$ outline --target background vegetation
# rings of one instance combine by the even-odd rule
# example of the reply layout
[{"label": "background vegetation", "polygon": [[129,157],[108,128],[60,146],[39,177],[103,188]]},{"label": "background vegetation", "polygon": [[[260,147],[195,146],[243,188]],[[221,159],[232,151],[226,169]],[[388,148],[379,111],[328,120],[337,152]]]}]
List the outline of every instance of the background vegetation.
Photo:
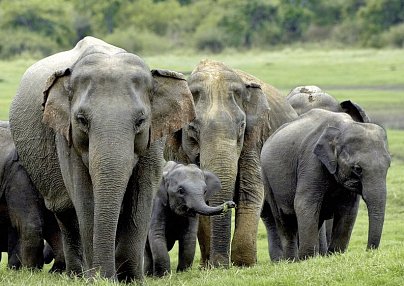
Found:
[{"label": "background vegetation", "polygon": [[[295,86],[313,84],[319,86],[340,100],[351,99],[366,109],[372,119],[387,127],[390,152],[393,159],[388,175],[388,194],[385,223],[380,249],[375,251],[365,251],[368,225],[366,206],[362,204],[347,253],[324,257],[318,257],[297,263],[271,263],[268,257],[266,231],[260,222],[258,237],[258,262],[255,267],[205,270],[201,272],[198,268],[199,250],[192,271],[175,274],[177,249],[171,252],[173,273],[162,279],[146,279],[148,285],[304,285],[400,285],[404,278],[404,103],[404,50],[381,50],[369,49],[317,51],[287,48],[278,51],[266,52],[249,51],[241,53],[237,52],[228,52],[215,55],[199,54],[175,54],[147,56],[143,58],[153,68],[162,68],[175,70],[188,74],[202,58],[207,57],[223,61],[231,67],[242,69],[253,74],[278,88],[286,95],[289,90]],[[51,275],[45,272],[13,271],[6,269],[6,255],[4,254],[0,267],[0,285],[82,285],[85,281],[77,278],[71,279],[64,275]],[[0,119],[4,120],[8,119],[8,108],[24,70],[36,60],[26,58],[10,61],[0,61]],[[110,281],[98,280],[96,285],[114,285]]]},{"label": "background vegetation", "polygon": [[226,0],[78,0],[0,0],[0,58],[7,58],[26,53],[44,56],[60,50],[69,48],[86,35],[94,35],[133,52],[143,55],[160,53],[165,51],[192,50],[218,52],[227,49],[247,50],[252,48],[271,49],[292,45],[313,45],[314,41],[318,47],[404,47],[404,0],[335,0],[331,1],[315,0],[247,0],[242,1]]}]

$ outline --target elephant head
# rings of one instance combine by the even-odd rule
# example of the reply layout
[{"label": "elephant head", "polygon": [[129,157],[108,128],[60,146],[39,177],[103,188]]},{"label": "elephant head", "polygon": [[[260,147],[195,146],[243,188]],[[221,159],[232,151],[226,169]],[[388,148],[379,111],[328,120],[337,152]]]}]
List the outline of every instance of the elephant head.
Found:
[{"label": "elephant head", "polygon": [[341,186],[348,191],[360,194],[367,205],[369,220],[368,249],[378,247],[380,242],[384,220],[386,197],[386,181],[387,169],[389,168],[391,159],[387,149],[387,139],[385,131],[380,126],[369,123],[364,123],[352,122],[344,124],[341,128],[333,127],[327,127],[319,138],[314,148],[314,153]]},{"label": "elephant head", "polygon": [[161,185],[163,200],[165,205],[169,205],[171,210],[175,212],[177,215],[186,216],[194,216],[198,214],[211,216],[225,213],[230,208],[235,208],[235,203],[231,201],[223,203],[222,205],[214,207],[208,206],[206,203],[212,195],[220,191],[221,189],[221,185],[217,176],[210,172],[201,170],[195,164],[184,165],[169,161],[164,168]]},{"label": "elephant head", "polygon": [[[54,73],[48,80],[44,91],[43,114],[42,122],[58,133],[57,143],[63,141],[68,148],[65,152],[58,147],[59,160],[66,185],[70,185],[62,169],[66,169],[72,174],[78,169],[78,179],[71,175],[73,188],[77,196],[88,188],[93,197],[93,203],[86,203],[87,211],[92,212],[93,218],[88,219],[95,224],[87,227],[91,238],[92,253],[88,253],[89,268],[101,269],[102,276],[112,277],[116,274],[115,261],[115,239],[118,221],[123,200],[129,181],[140,158],[148,151],[150,146],[165,135],[177,130],[194,118],[194,110],[192,98],[186,83],[182,75],[174,72],[158,70],[151,71],[141,58],[133,54],[107,46],[97,45],[86,49],[74,64]],[[59,158],[67,154],[71,159],[70,164],[75,164],[71,169]],[[86,215],[78,212],[78,216]],[[147,225],[148,221],[140,222]]]},{"label": "elephant head", "polygon": [[304,113],[314,108],[319,108],[335,112],[344,112],[350,115],[353,120],[360,122],[370,122],[370,118],[363,109],[357,104],[349,100],[344,101],[340,103],[331,95],[323,91],[317,86],[298,86],[291,90],[287,97],[288,102],[289,102],[299,115]]}]

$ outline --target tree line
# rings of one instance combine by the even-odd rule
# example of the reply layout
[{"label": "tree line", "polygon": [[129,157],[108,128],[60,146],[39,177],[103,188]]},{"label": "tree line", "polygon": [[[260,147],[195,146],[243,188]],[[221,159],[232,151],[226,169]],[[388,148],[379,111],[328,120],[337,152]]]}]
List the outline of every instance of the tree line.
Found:
[{"label": "tree line", "polygon": [[220,52],[225,48],[244,49],[269,49],[294,44],[314,43],[336,47],[365,47],[380,48],[389,46],[403,48],[404,44],[404,0],[240,0],[69,0],[0,0],[0,58],[11,58],[25,53],[35,56],[45,56],[60,50],[70,48],[79,40],[87,35],[93,35],[135,53],[158,53],[175,50],[192,49],[201,51]]}]

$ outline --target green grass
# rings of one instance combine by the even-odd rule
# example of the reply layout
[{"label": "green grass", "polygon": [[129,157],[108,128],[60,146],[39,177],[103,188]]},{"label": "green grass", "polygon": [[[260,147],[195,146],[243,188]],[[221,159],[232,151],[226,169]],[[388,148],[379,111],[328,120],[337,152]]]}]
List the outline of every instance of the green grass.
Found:
[{"label": "green grass", "polygon": [[[365,205],[362,201],[347,253],[323,257],[319,257],[296,263],[271,263],[268,256],[266,234],[263,225],[260,221],[258,236],[258,264],[250,268],[211,269],[202,271],[198,269],[199,250],[192,270],[185,273],[174,273],[162,279],[146,279],[147,285],[338,285],[398,285],[403,283],[404,277],[404,130],[388,129],[389,148],[393,159],[388,175],[388,194],[385,224],[380,248],[375,251],[366,251],[368,220]],[[145,57],[146,62],[153,68],[164,68],[189,73],[202,58],[213,58],[224,62],[231,67],[242,69],[253,74],[281,90],[284,94],[297,85],[318,85],[340,100],[351,99],[364,107],[371,117],[387,127],[404,128],[404,50],[364,50],[328,51],[284,50],[285,51],[234,53],[223,55],[170,55]],[[15,271],[7,270],[5,266],[6,256],[4,254],[0,267],[0,285],[81,285],[86,281],[82,279],[71,279],[63,275],[51,275],[45,272]],[[0,61],[0,119],[7,119],[10,100],[14,94],[21,76],[33,60],[20,60],[11,62]],[[171,254],[172,260],[172,268],[176,269],[177,253],[174,249]],[[113,285],[113,283],[99,279],[96,285]]]}]

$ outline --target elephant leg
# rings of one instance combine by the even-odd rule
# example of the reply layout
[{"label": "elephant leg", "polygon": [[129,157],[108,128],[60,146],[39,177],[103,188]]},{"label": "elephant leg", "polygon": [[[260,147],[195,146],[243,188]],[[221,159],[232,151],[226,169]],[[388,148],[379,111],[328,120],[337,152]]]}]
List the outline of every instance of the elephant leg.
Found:
[{"label": "elephant leg", "polygon": [[64,256],[63,247],[62,237],[60,229],[54,214],[48,210],[44,208],[44,238],[48,243],[51,247],[54,255],[54,262],[49,272],[53,272],[60,273],[66,269],[66,265]]},{"label": "elephant leg", "polygon": [[283,252],[281,240],[279,236],[274,218],[268,202],[264,201],[263,208],[261,212],[261,218],[266,228],[267,234],[269,255],[271,259],[271,261],[278,261],[282,258],[282,254]]},{"label": "elephant leg", "polygon": [[149,240],[147,239],[145,248],[144,259],[144,272],[146,276],[152,276],[153,272],[153,262],[151,250],[149,242]]},{"label": "elephant leg", "polygon": [[10,226],[8,228],[8,246],[7,250],[8,254],[8,268],[13,269],[20,269],[21,267],[21,259],[19,250],[20,248],[20,243],[17,231],[14,227]]},{"label": "elephant leg", "polygon": [[231,248],[231,259],[235,266],[249,266],[254,265],[257,261],[257,248],[256,244],[258,228],[258,224],[260,215],[260,208],[253,206],[245,205],[240,202],[237,206],[235,217],[235,230]]},{"label": "elephant leg", "polygon": [[326,222],[324,221],[319,231],[319,251],[320,255],[325,255],[327,252],[328,248],[326,232]]},{"label": "elephant leg", "polygon": [[193,262],[195,254],[196,242],[196,235],[195,237],[196,232],[197,222],[195,217],[195,222],[190,224],[188,228],[189,229],[186,229],[184,234],[180,239],[178,243],[179,247],[178,260],[177,272],[184,271],[192,267]]},{"label": "elephant leg", "polygon": [[[59,135],[57,138],[59,148],[58,149],[58,156],[60,161],[66,163],[60,164],[61,170],[65,183],[66,189],[75,210],[75,217],[78,222],[78,229],[80,236],[80,240],[81,244],[80,249],[82,252],[80,255],[80,260],[82,260],[84,273],[85,276],[90,277],[94,276],[96,269],[93,268],[93,238],[94,216],[94,201],[92,181],[87,168],[83,163],[82,158],[78,155],[74,149],[69,147],[64,139]],[[77,228],[76,226],[71,230],[76,232]],[[77,235],[75,233],[70,235]],[[67,256],[66,258],[66,265],[67,263]]]},{"label": "elephant leg", "polygon": [[74,208],[67,210],[63,211],[65,212],[56,213],[56,217],[62,234],[63,244],[63,249],[65,258],[66,266],[66,272],[70,275],[81,275],[83,271],[83,265],[82,249],[79,230],[77,217]]},{"label": "elephant leg", "polygon": [[[142,280],[144,272],[143,268],[145,247],[146,243],[147,233],[149,226],[148,218],[151,216],[151,209],[148,205],[151,201],[152,192],[143,192],[136,195],[137,199],[135,199],[136,203],[135,212],[131,215],[125,212],[132,212],[131,207],[129,208],[125,207],[124,213],[120,217],[118,224],[116,247],[116,258],[117,276],[119,281],[124,281],[129,282],[133,280]],[[154,242],[150,241],[150,245],[152,254],[152,260],[155,265],[157,259],[155,256]],[[162,250],[157,250],[157,253],[168,257],[168,251],[164,249]]]},{"label": "elephant leg", "polygon": [[304,192],[298,190],[296,194],[294,202],[294,206],[296,214],[298,226],[299,248],[299,259],[304,259],[313,256],[319,252],[318,246],[319,244],[319,215],[321,207],[321,203],[319,206],[319,202],[323,202],[321,198],[314,199],[307,195],[310,191]]},{"label": "elephant leg", "polygon": [[[118,279],[122,281],[143,280],[144,270],[143,272],[144,252],[151,216],[153,199],[158,189],[162,175],[163,165],[163,148],[166,140],[154,141],[145,154],[139,160],[129,181],[128,188],[125,196],[128,196],[128,200],[124,199],[123,212],[118,222],[116,250],[116,263],[118,271]],[[129,218],[127,221],[124,217]]]},{"label": "elephant leg", "polygon": [[200,267],[204,268],[208,268],[209,264],[210,254],[210,231],[211,227],[210,222],[210,217],[200,215],[199,218],[198,232],[197,233],[198,241],[200,249],[201,256],[200,261]]},{"label": "elephant leg", "polygon": [[351,235],[357,215],[360,201],[359,196],[354,200],[350,202],[343,203],[339,206],[334,214],[333,226],[332,231],[331,241],[328,250],[329,253],[340,252],[344,252],[348,246]]},{"label": "elephant leg", "polygon": [[18,234],[19,242],[19,253],[22,266],[30,268],[42,268],[44,263],[43,254],[43,229],[44,223],[41,210],[40,201],[38,195],[34,190],[31,184],[28,175],[24,172],[15,171],[15,166],[13,166],[11,172],[11,183],[6,193],[6,197],[9,209],[9,213],[11,225],[15,228]]},{"label": "elephant leg", "polygon": [[239,165],[239,178],[238,182],[239,186],[236,190],[235,199],[237,206],[235,216],[235,229],[231,249],[231,260],[235,266],[253,266],[257,261],[257,247],[256,245],[259,219],[264,196],[264,187],[261,172],[259,154],[253,150],[249,151],[244,150],[240,156]]},{"label": "elephant leg", "polygon": [[331,242],[332,231],[333,225],[333,219],[329,219],[325,221],[326,225],[326,232],[327,246],[329,246]]},{"label": "elephant leg", "polygon": [[152,255],[153,263],[153,276],[161,277],[170,272],[170,258],[168,253],[167,242],[165,238],[166,237],[151,235],[152,239],[150,242],[151,251]]},{"label": "elephant leg", "polygon": [[280,219],[276,219],[276,223],[283,250],[283,259],[285,259],[293,261],[298,259],[298,230],[296,218],[294,215],[289,215],[281,214]]}]

